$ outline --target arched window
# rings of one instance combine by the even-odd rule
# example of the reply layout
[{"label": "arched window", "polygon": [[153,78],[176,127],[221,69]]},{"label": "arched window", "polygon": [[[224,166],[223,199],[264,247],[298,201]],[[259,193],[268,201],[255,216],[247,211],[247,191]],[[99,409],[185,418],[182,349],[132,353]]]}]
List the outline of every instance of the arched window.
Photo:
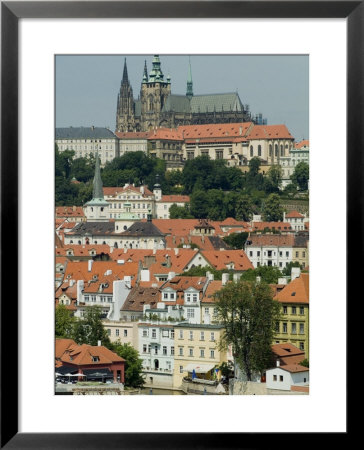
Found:
[{"label": "arched window", "polygon": [[254,151],[253,150],[253,146],[250,146],[250,156],[253,157]]},{"label": "arched window", "polygon": [[275,156],[278,157],[278,146],[279,145],[275,144]]},{"label": "arched window", "polygon": [[280,156],[284,156],[284,148],[282,144],[280,146]]},{"label": "arched window", "polygon": [[258,145],[258,156],[261,156],[261,145]]},{"label": "arched window", "polygon": [[272,150],[272,144],[270,144],[269,147],[269,156],[272,156],[272,152],[273,148]]}]

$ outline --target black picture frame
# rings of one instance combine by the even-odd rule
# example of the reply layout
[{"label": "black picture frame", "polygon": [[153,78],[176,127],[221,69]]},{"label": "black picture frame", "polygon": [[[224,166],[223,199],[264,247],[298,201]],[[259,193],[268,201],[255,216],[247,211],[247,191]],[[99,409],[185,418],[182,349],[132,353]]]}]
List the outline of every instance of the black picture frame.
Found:
[{"label": "black picture frame", "polygon": [[[361,256],[363,252],[363,193],[364,103],[364,1],[239,1],[204,1],[188,2],[188,8],[185,1],[166,2],[160,1],[104,1],[86,2],[10,1],[1,2],[1,229],[1,366],[0,370],[1,392],[1,448],[12,449],[93,449],[114,448],[131,449],[148,448],[194,449],[259,448],[263,446],[273,447],[284,444],[282,439],[267,433],[56,433],[18,433],[18,407],[19,395],[16,389],[8,389],[5,379],[10,362],[12,371],[18,372],[17,356],[18,340],[18,327],[8,321],[8,317],[17,317],[18,307],[14,302],[5,301],[10,284],[12,288],[12,299],[18,298],[18,275],[17,271],[19,243],[8,237],[10,229],[13,237],[18,235],[18,23],[20,18],[177,18],[347,18],[347,73],[348,77],[347,92],[347,237],[347,254]],[[353,259],[347,256],[347,299],[355,290],[355,283],[361,279],[361,264],[355,264]],[[308,433],[288,439],[297,448],[311,441],[316,443],[328,437]],[[347,433],[336,433],[335,442],[340,445],[349,436],[349,419]],[[347,362],[352,354],[349,345]],[[12,387],[17,386],[13,378]]]}]

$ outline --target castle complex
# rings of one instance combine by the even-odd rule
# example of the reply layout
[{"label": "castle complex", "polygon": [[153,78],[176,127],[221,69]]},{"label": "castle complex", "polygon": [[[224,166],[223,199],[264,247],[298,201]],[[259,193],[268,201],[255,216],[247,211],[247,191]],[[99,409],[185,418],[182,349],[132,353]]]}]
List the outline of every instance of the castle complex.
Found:
[{"label": "castle complex", "polygon": [[133,91],[128,78],[126,59],[124,65],[123,75],[117,101],[116,126],[116,132],[141,131],[148,131],[157,127],[175,128],[182,125],[204,124],[211,123],[235,123],[253,121],[246,104],[245,108],[237,93],[221,93],[206,95],[194,95],[193,90],[192,73],[190,63],[188,73],[186,95],[176,95],[171,93],[171,76],[164,77],[159,56],[155,55],[152,62],[152,69],[148,76],[147,63],[145,62],[139,99],[135,100],[133,96]]}]

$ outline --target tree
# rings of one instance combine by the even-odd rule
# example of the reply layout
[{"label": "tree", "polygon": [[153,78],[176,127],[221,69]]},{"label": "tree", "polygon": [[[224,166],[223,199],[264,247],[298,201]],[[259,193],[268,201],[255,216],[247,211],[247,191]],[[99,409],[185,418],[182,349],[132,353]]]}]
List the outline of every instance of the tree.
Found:
[{"label": "tree", "polygon": [[125,385],[131,387],[142,387],[145,382],[142,373],[142,361],[139,357],[138,351],[133,348],[129,343],[125,344],[119,342],[112,345],[112,350],[116,353],[121,357],[125,359]]},{"label": "tree", "polygon": [[101,341],[101,345],[111,348],[111,343],[106,330],[103,326],[102,321],[102,317],[101,308],[97,306],[92,306],[88,308],[84,317],[76,321],[73,331],[73,339],[79,344],[87,344],[93,346],[97,346],[99,341]]},{"label": "tree", "polygon": [[246,221],[250,221],[252,218],[254,210],[252,201],[251,200],[249,196],[245,194],[243,194],[238,197],[236,209],[236,218],[237,220]]},{"label": "tree", "polygon": [[263,210],[263,214],[264,220],[269,221],[282,221],[283,219],[283,209],[280,203],[280,198],[278,194],[270,194],[267,198],[265,202]]},{"label": "tree", "polygon": [[224,242],[225,242],[231,247],[234,249],[243,249],[246,241],[249,234],[248,232],[243,232],[239,233],[231,233],[230,235],[223,237]]},{"label": "tree", "polygon": [[208,196],[206,192],[201,190],[195,190],[192,194],[190,198],[190,210],[192,215],[196,218],[206,218],[208,214]]},{"label": "tree", "polygon": [[299,363],[301,366],[309,368],[309,361],[307,358],[305,359]]},{"label": "tree", "polygon": [[190,204],[185,204],[185,206],[177,206],[176,204],[172,204],[169,210],[169,214],[171,219],[183,219],[192,218],[194,217],[190,214],[189,205]]},{"label": "tree", "polygon": [[273,364],[273,356],[271,347],[275,331],[275,325],[280,317],[280,304],[272,298],[273,290],[265,283],[253,283],[241,281],[229,283],[214,295],[216,302],[218,320],[225,328],[224,333],[219,343],[220,348],[225,348],[232,343],[233,352],[236,362],[245,373],[248,381],[252,380],[253,374],[257,372],[262,374],[264,370]]},{"label": "tree", "polygon": [[292,267],[300,267],[301,269],[303,268],[301,264],[297,261],[293,262],[291,262],[287,264],[285,268],[283,268],[282,273],[286,276],[290,276],[291,274]]},{"label": "tree", "polygon": [[279,192],[281,183],[282,181],[282,171],[281,166],[277,165],[272,165],[269,169],[267,174],[264,180],[264,186],[265,192],[270,193]]},{"label": "tree", "polygon": [[66,306],[61,304],[56,307],[55,316],[55,336],[58,338],[72,338],[73,334],[73,327],[75,320],[70,311],[66,307]]},{"label": "tree", "polygon": [[267,266],[263,265],[265,266],[260,266],[255,269],[249,269],[243,273],[241,279],[245,281],[255,282],[257,277],[260,277],[261,281],[268,284],[278,284],[278,278],[282,277],[281,271],[275,266]]},{"label": "tree", "polygon": [[298,186],[299,190],[303,191],[307,191],[308,189],[309,175],[309,166],[306,162],[301,162],[296,165],[294,172],[291,176],[291,178],[292,182]]}]

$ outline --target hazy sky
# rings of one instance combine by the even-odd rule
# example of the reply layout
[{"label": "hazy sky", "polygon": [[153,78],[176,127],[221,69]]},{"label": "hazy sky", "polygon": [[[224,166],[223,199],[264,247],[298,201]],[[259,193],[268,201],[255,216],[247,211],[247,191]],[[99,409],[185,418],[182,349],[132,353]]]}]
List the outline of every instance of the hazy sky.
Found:
[{"label": "hazy sky", "polygon": [[[243,104],[249,104],[252,114],[262,113],[268,124],[285,124],[297,141],[309,138],[309,56],[261,55],[190,55],[191,62],[194,94],[228,93],[237,91]],[[152,67],[152,55],[64,55],[56,57],[56,127],[81,126],[95,126],[115,128],[116,103],[122,77],[124,62],[126,56],[129,79],[133,87],[134,98],[138,99],[143,73],[144,61],[147,60],[148,74]],[[188,55],[162,55],[160,57],[163,76],[171,75],[172,94],[185,94],[188,71]]]}]

